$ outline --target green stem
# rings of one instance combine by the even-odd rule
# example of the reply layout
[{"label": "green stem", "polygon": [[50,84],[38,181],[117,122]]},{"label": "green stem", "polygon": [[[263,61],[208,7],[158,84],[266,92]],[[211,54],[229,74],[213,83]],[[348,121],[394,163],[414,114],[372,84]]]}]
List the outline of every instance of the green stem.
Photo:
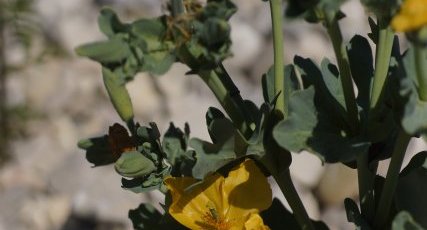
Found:
[{"label": "green stem", "polygon": [[289,169],[277,174],[273,175],[273,176],[289,204],[297,221],[300,226],[302,230],[313,230],[315,229],[297,192],[295,188],[291,178]]},{"label": "green stem", "polygon": [[383,89],[388,73],[392,48],[393,46],[394,34],[390,27],[388,26],[387,21],[383,19],[379,19],[378,24],[380,29],[379,31],[379,35],[377,43],[376,52],[376,59],[375,68],[374,79],[371,97],[371,103],[370,107],[375,108],[380,100]]},{"label": "green stem", "polygon": [[179,15],[184,13],[185,12],[185,8],[182,0],[170,0],[170,4],[172,16],[175,17]]},{"label": "green stem", "polygon": [[214,94],[224,109],[238,129],[246,136],[244,137],[249,137],[251,130],[249,126],[252,123],[249,117],[251,115],[246,112],[246,108],[245,103],[240,94],[237,88],[230,77],[223,68],[219,67],[214,70],[207,70],[199,71],[198,74],[211,90]]},{"label": "green stem", "polygon": [[335,13],[323,12],[325,13],[326,25],[327,30],[333,45],[334,51],[335,53],[340,74],[341,83],[343,90],[347,112],[351,130],[353,133],[357,132],[358,122],[358,111],[353,84],[349,60],[346,47],[343,41],[341,30],[338,23],[338,19]]},{"label": "green stem", "polygon": [[376,212],[374,225],[374,229],[382,229],[386,222],[390,212],[390,208],[393,200],[394,194],[396,189],[400,171],[405,154],[408,145],[411,137],[406,133],[402,129],[397,138],[396,144],[393,151],[390,164],[388,170],[382,190],[381,195]]},{"label": "green stem", "polygon": [[282,112],[286,118],[287,114],[287,106],[285,103],[285,92],[283,92],[285,79],[283,66],[284,64],[284,51],[282,23],[283,18],[282,11],[283,11],[282,6],[282,0],[270,0],[270,4],[272,24],[273,33],[274,51],[274,65],[275,87],[275,95],[281,93],[277,100],[276,104],[276,108]]},{"label": "green stem", "polygon": [[418,82],[418,91],[420,100],[425,101],[427,101],[427,61],[426,57],[427,52],[427,48],[421,45],[417,45],[413,48],[415,48],[415,58],[416,68],[417,74],[416,74]]}]

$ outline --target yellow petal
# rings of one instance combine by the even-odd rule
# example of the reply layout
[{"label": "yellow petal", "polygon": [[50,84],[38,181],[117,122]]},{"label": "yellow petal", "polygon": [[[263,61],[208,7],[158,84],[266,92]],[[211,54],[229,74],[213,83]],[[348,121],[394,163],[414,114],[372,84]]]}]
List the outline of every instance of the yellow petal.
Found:
[{"label": "yellow petal", "polygon": [[165,183],[170,189],[173,201],[169,209],[169,213],[179,222],[190,229],[199,229],[206,223],[206,214],[210,214],[211,209],[215,210],[218,214],[222,214],[221,210],[227,209],[224,197],[226,197],[223,193],[222,186],[223,188],[224,178],[218,174],[211,174],[204,179],[202,183],[191,183],[191,179],[187,178],[166,178]]},{"label": "yellow petal", "polygon": [[268,226],[264,225],[263,221],[260,215],[256,214],[252,214],[249,218],[245,223],[244,228],[246,230],[269,230],[270,228]]},{"label": "yellow petal", "polygon": [[231,220],[239,218],[247,219],[252,213],[257,213],[268,208],[271,204],[272,200],[272,192],[269,184],[266,178],[259,168],[258,168],[253,160],[246,160],[230,172],[227,178],[225,178],[224,191],[228,196],[228,202],[230,207],[226,215],[227,219]]},{"label": "yellow petal", "polygon": [[423,26],[427,25],[427,0],[406,0],[401,7],[399,14],[395,15],[391,23],[393,29],[397,31],[406,32],[418,29]]}]

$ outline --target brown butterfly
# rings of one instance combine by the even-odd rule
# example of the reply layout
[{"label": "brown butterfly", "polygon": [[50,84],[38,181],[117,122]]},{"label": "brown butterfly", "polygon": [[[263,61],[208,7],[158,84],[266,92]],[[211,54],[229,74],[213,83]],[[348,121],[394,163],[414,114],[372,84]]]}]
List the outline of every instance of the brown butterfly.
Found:
[{"label": "brown butterfly", "polygon": [[128,132],[125,127],[117,123],[113,124],[115,125],[109,127],[108,139],[112,153],[115,159],[119,158],[123,152],[131,151],[136,149],[136,144],[134,140],[131,136],[129,136]]}]

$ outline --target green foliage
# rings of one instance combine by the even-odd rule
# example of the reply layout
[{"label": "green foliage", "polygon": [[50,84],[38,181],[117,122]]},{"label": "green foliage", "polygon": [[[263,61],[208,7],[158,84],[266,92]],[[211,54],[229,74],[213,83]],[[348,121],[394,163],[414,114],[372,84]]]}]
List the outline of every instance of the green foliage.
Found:
[{"label": "green foliage", "polygon": [[423,198],[427,191],[427,152],[421,152],[414,156],[411,160],[407,167],[401,172],[396,193],[396,206],[397,210],[404,210],[410,212],[412,216],[419,224],[425,228],[427,228],[427,221],[425,217],[427,216],[427,200]]},{"label": "green foliage", "polygon": [[[262,212],[261,215],[265,223],[269,226],[271,230],[279,230],[283,229],[296,230],[301,229],[292,213],[287,210],[281,202],[281,201],[275,198],[272,203],[269,209]],[[328,230],[329,228],[321,221],[316,221],[312,220],[316,230]]]},{"label": "green foliage", "polygon": [[405,211],[402,211],[396,216],[392,223],[392,230],[421,230],[426,229],[422,227],[412,218],[411,214]]},{"label": "green foliage", "polygon": [[402,71],[403,73],[400,79],[400,89],[399,93],[402,101],[403,106],[402,119],[402,125],[405,130],[410,134],[415,135],[421,135],[427,139],[427,120],[425,119],[427,116],[427,103],[421,100],[419,96],[418,89],[418,81],[416,77],[416,71],[414,53],[414,49],[409,49],[404,55],[401,65],[403,69]]},{"label": "green foliage", "polygon": [[[310,58],[295,57],[293,63],[285,66],[276,63],[262,78],[264,102],[260,107],[242,97],[221,62],[231,55],[230,25],[228,21],[237,9],[230,0],[208,0],[205,5],[192,0],[180,1],[174,0],[168,6],[171,13],[151,19],[140,19],[124,24],[111,9],[103,9],[98,19],[100,30],[107,36],[106,40],[83,45],[76,49],[77,53],[100,63],[103,67],[103,80],[112,103],[128,130],[119,125],[111,126],[108,135],[81,141],[79,147],[85,149],[87,160],[97,166],[115,163],[115,170],[123,176],[122,183],[123,188],[139,193],[157,189],[165,194],[164,177],[191,177],[198,180],[213,172],[227,174],[228,170],[246,158],[255,160],[267,176],[271,174],[282,189],[292,208],[293,215],[276,199],[271,207],[262,213],[264,221],[272,229],[298,229],[303,226],[312,229],[328,229],[325,224],[310,220],[286,176],[292,161],[291,152],[306,150],[316,155],[325,163],[343,163],[358,169],[361,198],[359,209],[355,201],[348,199],[344,201],[348,221],[354,223],[357,229],[418,229],[425,226],[426,206],[423,197],[427,172],[426,152],[418,154],[398,176],[409,137],[427,136],[427,106],[419,97],[420,88],[412,49],[401,55],[399,39],[384,35],[390,18],[397,8],[398,1],[362,0],[363,4],[377,14],[378,23],[368,19],[372,31],[368,35],[376,46],[375,58],[368,39],[356,34],[348,44],[344,44],[338,21],[345,16],[339,9],[344,0],[290,0],[285,14],[290,17],[303,17],[310,22],[322,22],[331,36],[338,65],[325,58],[318,67]],[[210,141],[191,136],[188,124],[182,130],[171,123],[163,137],[154,122],[145,127],[134,121],[131,99],[125,86],[139,71],[162,76],[176,61],[185,64],[190,68],[189,74],[198,74],[214,93],[227,114],[211,106],[205,115]],[[166,194],[163,215],[146,203],[128,213],[136,229],[183,229],[168,213],[171,196]],[[393,158],[387,178],[376,175],[379,160]],[[274,70],[284,70],[284,85],[278,77]],[[387,52],[380,51],[384,44],[388,45]],[[377,219],[384,219],[386,223],[377,223]],[[357,97],[352,90],[357,87]],[[383,74],[385,81],[377,76]]]}]

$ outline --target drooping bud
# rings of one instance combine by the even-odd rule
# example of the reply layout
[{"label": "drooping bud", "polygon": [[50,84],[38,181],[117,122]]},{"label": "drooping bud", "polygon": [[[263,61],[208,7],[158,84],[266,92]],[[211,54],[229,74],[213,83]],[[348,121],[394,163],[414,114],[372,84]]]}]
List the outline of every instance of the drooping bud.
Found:
[{"label": "drooping bud", "polygon": [[115,168],[118,173],[123,176],[132,178],[141,177],[148,175],[157,169],[153,162],[138,151],[130,151],[128,152],[124,152],[116,162],[115,164]]}]

